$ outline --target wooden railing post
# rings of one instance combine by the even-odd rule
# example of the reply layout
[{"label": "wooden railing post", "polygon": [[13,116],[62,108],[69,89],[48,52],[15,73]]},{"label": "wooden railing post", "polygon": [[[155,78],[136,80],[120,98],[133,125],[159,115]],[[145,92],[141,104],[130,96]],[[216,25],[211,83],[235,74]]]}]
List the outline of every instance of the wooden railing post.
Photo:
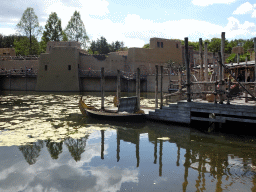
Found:
[{"label": "wooden railing post", "polygon": [[185,61],[186,68],[187,80],[187,102],[191,102],[191,98],[190,83],[190,69],[189,64],[188,49],[188,37],[185,37]]},{"label": "wooden railing post", "polygon": [[220,75],[219,86],[219,92],[220,90],[219,97],[219,103],[222,104],[223,104],[223,95],[222,90],[223,92],[223,87],[222,72],[222,65],[221,52],[218,52],[219,61],[220,65],[219,64],[220,69],[220,73],[219,77]]},{"label": "wooden railing post", "polygon": [[199,56],[200,70],[200,79],[199,77],[200,81],[203,81],[204,80],[203,69],[202,53],[202,38],[199,38]]},{"label": "wooden railing post", "polygon": [[121,96],[121,88],[120,83],[121,85],[120,80],[120,70],[117,70],[117,105],[118,105],[120,101],[119,100]]},{"label": "wooden railing post", "polygon": [[158,65],[156,65],[155,68],[155,108],[158,108]]},{"label": "wooden railing post", "polygon": [[254,54],[255,58],[254,62],[255,60],[254,71],[254,77],[253,81],[255,82],[254,87],[254,94],[256,97],[256,37],[254,37],[254,49],[255,55]]},{"label": "wooden railing post", "polygon": [[104,94],[105,80],[104,71],[104,67],[102,67],[101,70],[101,110],[104,110]]},{"label": "wooden railing post", "polygon": [[163,105],[163,66],[160,66],[160,109],[162,109]]},{"label": "wooden railing post", "polygon": [[136,89],[137,103],[137,110],[140,110],[140,70],[141,69],[137,68],[136,83]]}]

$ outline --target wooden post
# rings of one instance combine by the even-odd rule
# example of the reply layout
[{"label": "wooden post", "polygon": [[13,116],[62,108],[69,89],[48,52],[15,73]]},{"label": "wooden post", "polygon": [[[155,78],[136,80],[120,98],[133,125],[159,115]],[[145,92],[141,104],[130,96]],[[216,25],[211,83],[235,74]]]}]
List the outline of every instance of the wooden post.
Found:
[{"label": "wooden post", "polygon": [[101,70],[101,110],[104,110],[104,92],[105,82],[104,71],[104,67],[102,67]]},{"label": "wooden post", "polygon": [[[254,77],[253,81],[256,82],[256,41],[256,37],[254,37],[254,48],[255,56],[255,60],[254,73]],[[254,85],[254,90],[256,96],[256,83]]]},{"label": "wooden post", "polygon": [[204,62],[205,68],[204,66],[205,71],[204,76],[205,81],[208,81],[208,59],[207,61],[208,57],[207,46],[207,42],[205,42],[204,49]]},{"label": "wooden post", "polygon": [[[245,72],[245,87],[246,89],[250,86],[247,86],[248,70],[247,66],[246,65]],[[249,93],[245,92],[245,98],[246,96],[245,100],[246,104],[248,101],[247,96],[248,98],[248,94]]]},{"label": "wooden post", "polygon": [[163,105],[163,66],[160,66],[160,109],[162,109]]},{"label": "wooden post", "polygon": [[218,52],[219,61],[220,65],[219,64],[220,70],[220,75],[219,88],[221,92],[219,95],[219,103],[222,104],[223,104],[223,96],[222,89],[223,91],[222,84],[223,86],[222,73],[222,64],[221,66],[222,63],[221,52]]},{"label": "wooden post", "polygon": [[[219,54],[220,61],[224,66],[225,60],[224,54],[225,42],[225,32],[222,32],[221,37],[221,54]],[[222,65],[220,65],[220,75],[219,73],[220,79],[220,87],[219,85],[220,91],[222,91],[224,90],[223,84],[223,80],[224,70]],[[224,101],[223,94],[220,94],[220,98],[219,96],[220,102],[218,103],[223,104],[223,99]]]},{"label": "wooden post", "polygon": [[204,80],[203,69],[202,53],[202,38],[199,38],[199,56],[200,70],[200,78],[199,78],[202,82]]},{"label": "wooden post", "polygon": [[156,65],[155,68],[155,108],[158,108],[158,65]]},{"label": "wooden post", "polygon": [[121,92],[120,79],[120,70],[117,70],[117,105],[119,105],[119,100],[121,96]]},{"label": "wooden post", "polygon": [[230,95],[231,81],[231,75],[230,78],[228,80],[228,89],[227,102],[228,106],[230,103],[230,96],[232,95]]},{"label": "wooden post", "polygon": [[141,69],[137,68],[136,83],[136,89],[137,103],[137,110],[140,110],[140,70]]},{"label": "wooden post", "polygon": [[185,40],[185,63],[186,67],[187,81],[187,102],[191,102],[191,98],[190,87],[190,69],[189,64],[188,49],[188,37],[185,37],[184,42]]}]

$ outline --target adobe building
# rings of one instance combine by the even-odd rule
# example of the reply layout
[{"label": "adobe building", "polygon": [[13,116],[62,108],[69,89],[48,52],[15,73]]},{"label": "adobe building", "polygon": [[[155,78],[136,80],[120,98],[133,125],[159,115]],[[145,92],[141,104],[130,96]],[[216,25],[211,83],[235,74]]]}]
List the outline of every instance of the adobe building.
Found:
[{"label": "adobe building", "polygon": [[[103,55],[89,55],[86,51],[82,50],[79,43],[75,42],[48,42],[46,52],[40,56],[37,80],[36,91],[100,91],[100,78],[98,77],[86,75],[80,75],[84,73],[88,74],[90,71],[98,74],[103,66],[106,73],[111,73],[112,77],[107,77],[106,76],[105,91],[116,91],[116,77],[114,77],[117,73],[117,69],[125,72],[126,73],[134,73],[138,67],[141,69],[141,74],[147,75],[147,79],[140,84],[142,84],[141,91],[154,91],[154,81],[155,65],[165,65],[170,59],[178,64],[183,62],[182,59],[182,50],[181,41],[158,38],[150,38],[150,45],[149,49],[143,48],[131,48],[127,51],[109,53],[107,56]],[[132,92],[135,90],[135,82],[122,79],[121,87],[130,86]],[[164,86],[167,91],[169,82],[169,77],[165,76]]]},{"label": "adobe building", "polygon": [[36,91],[80,91],[79,82],[78,72],[79,58],[79,51],[81,48],[79,42],[47,42],[47,48],[46,53],[40,55],[38,74],[37,78]]},{"label": "adobe building", "polygon": [[0,48],[0,56],[16,56],[16,53],[14,48]]},{"label": "adobe building", "polygon": [[[107,55],[90,55],[84,50],[82,50],[80,44],[77,42],[48,42],[46,52],[41,54],[39,60],[17,60],[13,59],[8,61],[0,61],[0,66],[7,70],[21,68],[32,68],[36,72],[37,76],[34,80],[35,83],[34,90],[39,91],[100,91],[100,71],[103,66],[106,74],[105,91],[116,91],[116,78],[117,70],[123,71],[123,73],[130,74],[136,73],[136,69],[139,67],[142,75],[147,76],[141,82],[141,91],[154,92],[155,88],[155,65],[162,66],[160,65],[166,66],[168,61],[171,60],[178,65],[182,65],[183,61],[183,48],[181,45],[181,41],[161,38],[151,38],[149,48],[131,48],[127,51],[112,52]],[[122,77],[121,83],[122,91],[135,91],[135,79],[131,79]],[[169,79],[168,72],[164,76],[164,91],[168,91]],[[4,87],[8,87],[7,79]],[[87,74],[89,73],[96,74],[91,76]],[[11,56],[14,52],[9,52]]]}]

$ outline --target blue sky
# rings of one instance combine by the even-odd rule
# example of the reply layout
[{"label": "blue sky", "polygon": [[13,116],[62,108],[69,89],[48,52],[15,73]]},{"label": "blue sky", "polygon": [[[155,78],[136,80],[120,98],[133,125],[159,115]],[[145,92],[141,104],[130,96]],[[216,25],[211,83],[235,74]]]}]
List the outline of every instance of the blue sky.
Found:
[{"label": "blue sky", "polygon": [[55,11],[61,19],[63,29],[65,28],[75,10],[79,11],[83,21],[90,40],[95,40],[101,36],[105,37],[109,43],[116,40],[124,42],[125,46],[132,47],[140,47],[149,42],[150,37],[157,37],[171,39],[183,39],[188,36],[189,41],[198,41],[199,38],[208,39],[215,37],[221,37],[221,32],[226,32],[226,38],[230,40],[237,38],[249,39],[256,36],[256,0],[160,0],[156,1],[150,0],[82,0],[36,0],[32,1],[26,0],[1,0],[0,17],[0,33],[7,35],[16,33],[15,27],[27,7],[33,7],[39,19],[40,25],[44,27],[50,13]]}]

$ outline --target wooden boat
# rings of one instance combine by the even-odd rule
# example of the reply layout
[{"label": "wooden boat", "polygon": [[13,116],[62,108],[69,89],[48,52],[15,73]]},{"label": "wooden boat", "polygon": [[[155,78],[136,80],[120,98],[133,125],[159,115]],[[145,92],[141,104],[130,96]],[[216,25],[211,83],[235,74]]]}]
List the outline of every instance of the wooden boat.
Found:
[{"label": "wooden boat", "polygon": [[[83,102],[82,97],[81,97],[79,101],[79,106],[81,113],[85,116],[89,116],[94,118],[107,120],[116,121],[136,121],[136,122],[145,120],[145,114],[140,111],[136,113],[129,113],[121,110],[122,108],[119,104],[118,110],[113,110],[103,109],[105,110],[96,109],[96,108],[92,106],[88,106]],[[121,105],[122,102],[120,102]],[[121,99],[119,100],[121,101]]]}]

